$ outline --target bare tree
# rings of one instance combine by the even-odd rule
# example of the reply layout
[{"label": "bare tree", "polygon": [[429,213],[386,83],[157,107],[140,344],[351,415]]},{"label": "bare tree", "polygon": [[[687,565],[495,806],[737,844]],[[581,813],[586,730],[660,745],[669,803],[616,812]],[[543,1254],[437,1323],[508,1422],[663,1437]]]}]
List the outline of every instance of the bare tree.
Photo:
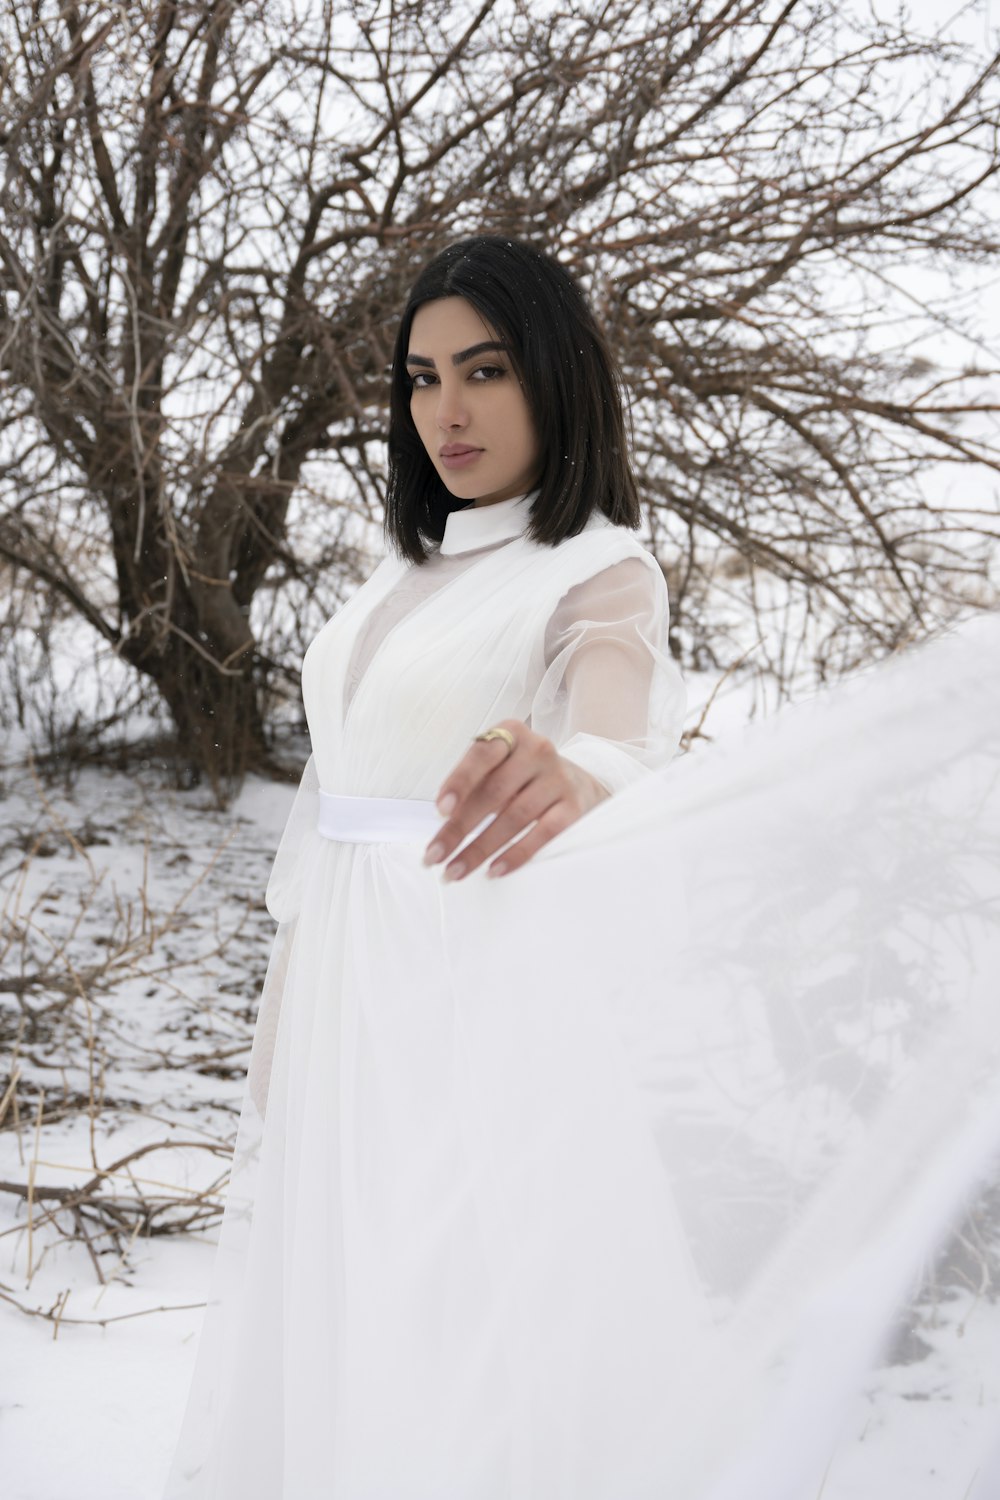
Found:
[{"label": "bare tree", "polygon": [[0,257],[1,484],[0,557],[84,620],[119,656],[155,682],[190,756],[219,783],[266,757],[265,693],[276,672],[294,675],[293,642],[358,568],[342,524],[346,515],[379,516],[388,358],[395,314],[416,267],[441,243],[482,227],[525,236],[556,250],[588,283],[620,354],[632,395],[636,448],[655,543],[673,581],[677,649],[718,655],[728,621],[762,608],[787,610],[824,671],[891,647],[974,595],[995,516],[932,506],[918,480],[931,460],[997,468],[980,371],[945,373],[908,345],[921,319],[890,340],[883,322],[900,266],[949,267],[996,251],[990,196],[998,168],[998,62],[895,22],[851,19],[835,0],[583,0],[541,8],[522,0],[241,0],[137,0],[128,6],[9,0],[4,12],[0,126],[6,158]]}]

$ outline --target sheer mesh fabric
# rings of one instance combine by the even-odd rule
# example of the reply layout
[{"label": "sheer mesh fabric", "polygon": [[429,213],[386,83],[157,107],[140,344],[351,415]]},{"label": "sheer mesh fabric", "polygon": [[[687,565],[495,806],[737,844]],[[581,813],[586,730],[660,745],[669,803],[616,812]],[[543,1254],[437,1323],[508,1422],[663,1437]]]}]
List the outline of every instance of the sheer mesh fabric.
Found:
[{"label": "sheer mesh fabric", "polygon": [[[658,569],[645,558],[630,557],[602,569],[566,591],[556,604],[544,627],[544,669],[523,717],[537,732],[551,739],[561,753],[589,772],[610,792],[618,791],[643,772],[668,763],[676,748],[684,700],[682,684],[667,643],[669,611],[665,584]],[[393,631],[407,629],[407,617],[489,554],[511,544],[507,541],[455,555],[433,555],[425,564],[408,570],[364,622],[353,648],[344,681],[344,714],[381,645]]]}]

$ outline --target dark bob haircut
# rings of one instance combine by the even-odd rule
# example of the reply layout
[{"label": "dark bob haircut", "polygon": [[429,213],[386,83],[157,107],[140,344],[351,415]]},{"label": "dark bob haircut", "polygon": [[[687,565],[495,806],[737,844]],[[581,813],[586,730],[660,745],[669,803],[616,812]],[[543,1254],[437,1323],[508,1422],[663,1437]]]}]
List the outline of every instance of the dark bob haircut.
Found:
[{"label": "dark bob haircut", "polygon": [[391,380],[388,477],[385,536],[399,554],[417,564],[428,558],[427,543],[441,541],[448,513],[462,505],[443,485],[417,433],[410,412],[411,383],[405,366],[414,314],[426,303],[453,295],[465,299],[506,344],[534,420],[542,452],[538,495],[532,506],[528,533],[536,542],[552,545],[581,531],[594,510],[603,512],[613,523],[634,528],[641,518],[637,489],[629,459],[620,377],[603,335],[577,283],[555,260],[524,242],[486,235],[459,241],[436,256],[419,274],[403,313],[394,350]]}]

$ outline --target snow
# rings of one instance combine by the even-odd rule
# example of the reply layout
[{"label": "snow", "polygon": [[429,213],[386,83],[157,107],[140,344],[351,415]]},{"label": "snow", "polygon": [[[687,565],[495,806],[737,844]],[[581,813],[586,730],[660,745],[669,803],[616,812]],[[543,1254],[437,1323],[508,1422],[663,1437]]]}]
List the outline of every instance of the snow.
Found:
[{"label": "snow", "polygon": [[[272,932],[261,894],[294,788],[251,778],[230,810],[221,813],[204,790],[177,790],[154,764],[128,772],[82,769],[67,785],[45,786],[23,765],[3,772],[5,811],[0,856],[6,936],[0,995],[0,1036],[22,1070],[20,1114],[7,1113],[0,1130],[0,1180],[43,1187],[77,1185],[125,1156],[146,1149],[101,1186],[125,1211],[141,1192],[158,1228],[190,1218],[200,1199],[219,1205],[257,998]],[[159,1500],[193,1362],[213,1252],[214,1226],[110,1240],[92,1225],[93,1253],[40,1220],[46,1201],[34,1203],[31,1239],[24,1199],[0,1191],[0,1432],[4,1500]],[[977,1453],[986,1447],[1000,1415],[1000,1305],[955,1289],[937,1309],[920,1311],[919,1332],[858,1404],[818,1499],[991,1500],[992,1489],[973,1490]],[[934,1343],[961,1325],[983,1377],[965,1389],[944,1388]],[[45,984],[24,989],[24,977],[45,969]]]},{"label": "snow", "polygon": [[[47,963],[57,984],[72,971],[93,977],[86,987],[96,1042],[89,1048],[87,1005],[75,994],[52,1036],[3,1037],[21,1070],[21,1092],[34,1109],[43,1090],[42,1128],[22,1107],[16,1129],[9,1111],[0,1136],[0,1180],[27,1184],[33,1163],[36,1185],[76,1184],[140,1148],[154,1147],[103,1186],[127,1201],[136,1182],[149,1200],[179,1199],[210,1188],[217,1203],[235,1123],[257,995],[273,930],[261,899],[274,848],[295,789],[251,779],[229,812],[219,813],[205,792],[175,790],[151,767],[135,775],[87,769],[68,790],[39,785],[27,769],[7,773],[3,850],[6,947],[0,993],[5,1019],[18,1013],[17,996],[2,989]],[[4,1500],[145,1500],[161,1490],[194,1356],[213,1252],[213,1231],[122,1238],[119,1247],[93,1236],[103,1287],[86,1247],[40,1225],[29,1248],[24,1200],[0,1192],[0,1293],[29,1309],[63,1314],[58,1325],[1,1302],[0,1433]],[[23,998],[37,1009],[54,994],[51,987]],[[18,872],[19,850],[32,851],[23,883]],[[71,933],[63,959],[57,947]]]}]

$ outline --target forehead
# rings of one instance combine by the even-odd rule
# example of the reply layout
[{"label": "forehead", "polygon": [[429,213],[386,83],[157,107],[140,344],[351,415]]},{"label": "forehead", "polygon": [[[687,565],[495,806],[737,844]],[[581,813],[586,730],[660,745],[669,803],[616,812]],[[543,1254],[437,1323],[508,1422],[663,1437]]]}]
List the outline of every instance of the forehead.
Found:
[{"label": "forehead", "polygon": [[436,353],[453,354],[482,341],[497,339],[496,331],[471,304],[461,297],[451,296],[424,303],[414,315],[411,326],[408,353],[421,354],[433,357]]}]

